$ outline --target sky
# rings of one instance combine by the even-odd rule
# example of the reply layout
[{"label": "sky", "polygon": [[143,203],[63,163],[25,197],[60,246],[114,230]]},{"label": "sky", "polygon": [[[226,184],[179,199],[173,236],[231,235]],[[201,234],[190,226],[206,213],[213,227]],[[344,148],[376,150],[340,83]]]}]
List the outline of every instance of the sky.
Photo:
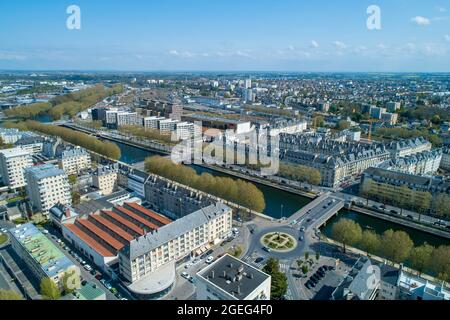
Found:
[{"label": "sky", "polygon": [[[361,72],[450,72],[450,0],[194,0],[32,0],[0,0],[0,70],[90,70],[133,71],[250,71]],[[80,7],[81,29],[68,29],[66,23],[70,15],[66,10],[71,4]],[[370,30],[367,26],[367,8],[375,4],[380,10],[380,29]]]}]

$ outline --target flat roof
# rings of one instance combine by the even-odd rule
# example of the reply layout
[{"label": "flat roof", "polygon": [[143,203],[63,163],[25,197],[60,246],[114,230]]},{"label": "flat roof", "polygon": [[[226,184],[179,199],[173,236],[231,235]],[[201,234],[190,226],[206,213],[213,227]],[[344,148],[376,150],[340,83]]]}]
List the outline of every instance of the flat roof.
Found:
[{"label": "flat roof", "polygon": [[31,223],[28,223],[10,230],[11,235],[17,240],[33,259],[38,264],[48,277],[52,278],[60,272],[69,268],[75,266],[68,257],[43,234]]},{"label": "flat roof", "polygon": [[254,291],[259,286],[271,276],[242,261],[228,254],[219,259],[209,266],[197,273],[198,276],[229,294],[240,300],[244,299]]},{"label": "flat roof", "polygon": [[64,175],[65,175],[65,171],[52,164],[45,164],[43,165],[26,168],[25,171],[30,173],[33,175],[38,179],[43,179],[55,176]]},{"label": "flat roof", "polygon": [[24,156],[30,155],[30,152],[20,147],[15,147],[17,148],[6,149],[0,150],[0,153],[4,155],[5,158],[15,157]]}]

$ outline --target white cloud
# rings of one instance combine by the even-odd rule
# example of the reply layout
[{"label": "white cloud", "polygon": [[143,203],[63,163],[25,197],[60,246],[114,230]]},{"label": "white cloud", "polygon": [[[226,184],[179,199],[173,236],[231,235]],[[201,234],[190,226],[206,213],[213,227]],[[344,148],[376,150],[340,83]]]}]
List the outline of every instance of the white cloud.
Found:
[{"label": "white cloud", "polygon": [[450,35],[445,35],[444,38],[447,42],[450,42]]},{"label": "white cloud", "polygon": [[22,61],[27,59],[27,56],[21,53],[11,52],[4,51],[0,51],[0,60],[17,60]]},{"label": "white cloud", "polygon": [[417,16],[411,19],[412,24],[413,23],[420,26],[430,25],[431,23],[431,21],[427,18],[421,16]]},{"label": "white cloud", "polygon": [[312,40],[311,43],[311,47],[316,48],[320,47],[319,46],[318,42],[314,40]]},{"label": "white cloud", "polygon": [[437,6],[436,9],[437,11],[442,12],[446,12],[447,10],[445,7],[441,6]]},{"label": "white cloud", "polygon": [[170,49],[169,54],[175,56],[179,56],[179,52],[176,50],[171,50]]},{"label": "white cloud", "polygon": [[288,48],[290,51],[294,51],[295,49],[296,48],[292,45],[289,45]]},{"label": "white cloud", "polygon": [[344,43],[340,41],[334,41],[333,43],[335,47],[339,50],[342,50],[347,48],[347,45]]}]

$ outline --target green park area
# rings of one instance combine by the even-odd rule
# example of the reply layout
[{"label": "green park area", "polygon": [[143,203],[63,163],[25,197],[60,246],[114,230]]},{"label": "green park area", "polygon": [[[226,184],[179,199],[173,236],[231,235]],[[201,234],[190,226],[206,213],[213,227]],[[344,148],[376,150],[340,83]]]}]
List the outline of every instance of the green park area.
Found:
[{"label": "green park area", "polygon": [[296,240],[291,236],[285,233],[282,233],[277,232],[273,233],[269,233],[263,236],[261,241],[263,245],[271,249],[276,251],[283,252],[292,251],[296,246]]}]

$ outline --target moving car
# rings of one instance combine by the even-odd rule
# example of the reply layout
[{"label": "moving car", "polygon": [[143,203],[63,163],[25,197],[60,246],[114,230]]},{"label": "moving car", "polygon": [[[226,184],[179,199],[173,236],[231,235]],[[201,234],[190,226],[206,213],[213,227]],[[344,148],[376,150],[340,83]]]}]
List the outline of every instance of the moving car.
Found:
[{"label": "moving car", "polygon": [[256,259],[255,262],[256,263],[260,263],[264,261],[264,258],[262,257],[260,257]]},{"label": "moving car", "polygon": [[263,250],[267,252],[267,253],[271,253],[271,249],[267,247],[263,247]]}]

